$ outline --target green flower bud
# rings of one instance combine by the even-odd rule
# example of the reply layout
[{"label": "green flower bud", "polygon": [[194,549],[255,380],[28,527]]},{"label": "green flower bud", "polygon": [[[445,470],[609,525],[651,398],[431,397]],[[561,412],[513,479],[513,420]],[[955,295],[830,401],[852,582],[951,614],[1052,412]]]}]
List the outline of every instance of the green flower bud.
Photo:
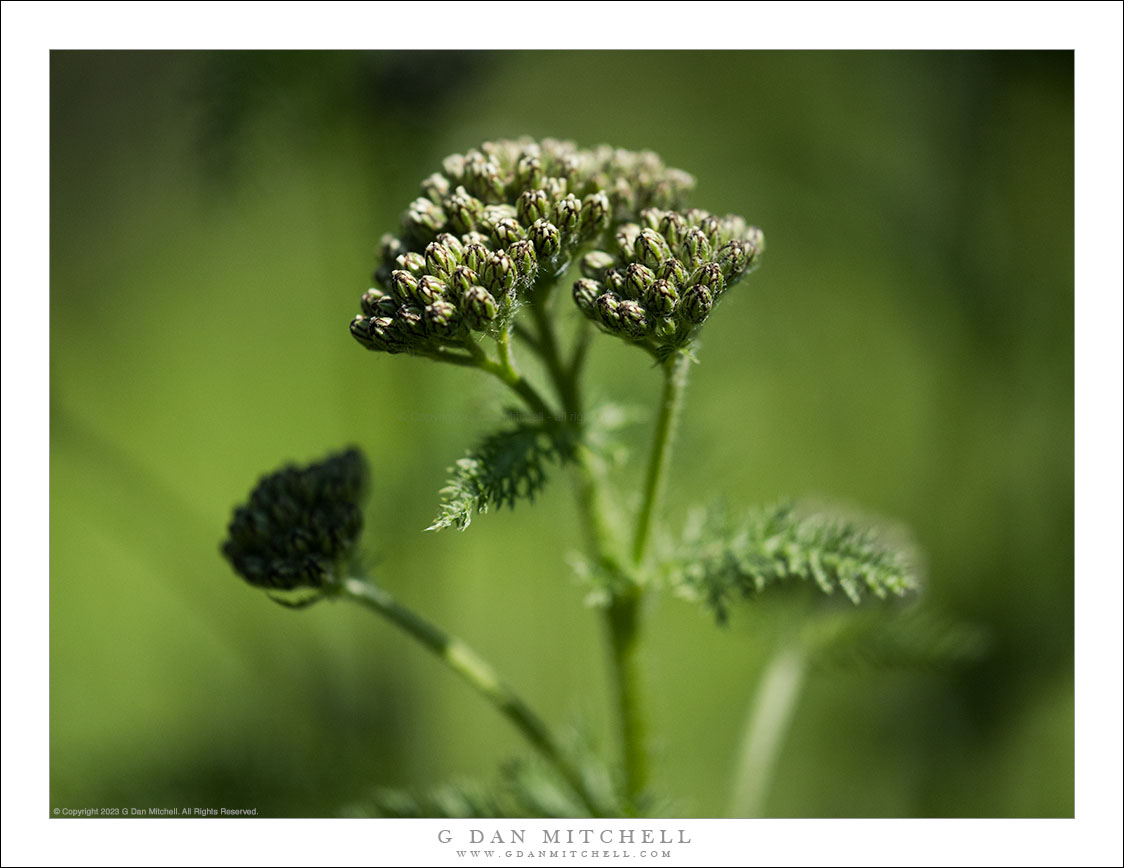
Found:
[{"label": "green flower bud", "polygon": [[540,219],[534,222],[528,231],[528,237],[532,242],[540,259],[550,258],[561,250],[561,234],[558,228],[548,221]]},{"label": "green flower bud", "polygon": [[369,476],[365,459],[357,449],[350,449],[304,467],[289,465],[259,480],[247,503],[236,508],[221,550],[236,572],[248,583],[269,590],[291,590],[302,587],[323,588],[344,578],[362,530],[363,517],[360,505],[365,495]]},{"label": "green flower bud", "polygon": [[622,327],[620,311],[621,300],[613,294],[607,292],[596,298],[596,304],[598,317],[603,324],[612,331],[620,331]]},{"label": "green flower bud", "polygon": [[686,268],[678,259],[673,258],[664,261],[656,271],[657,278],[666,280],[670,283],[677,289],[686,286],[689,278],[689,274]]},{"label": "green flower bud", "polygon": [[464,233],[474,231],[483,215],[484,205],[480,200],[470,195],[463,186],[458,186],[454,192],[444,200],[443,204],[449,223],[457,233]]},{"label": "green flower bud", "polygon": [[686,266],[691,270],[696,269],[709,260],[711,247],[706,234],[696,227],[688,230],[680,247],[680,257]]},{"label": "green flower bud", "polygon": [[444,244],[434,241],[427,246],[425,252],[425,266],[429,273],[443,281],[449,279],[458,262],[451,252]]},{"label": "green flower bud", "polygon": [[603,251],[592,251],[584,256],[581,261],[581,272],[585,277],[596,280],[601,279],[607,270],[613,267],[615,260],[611,255]]},{"label": "green flower bud", "polygon": [[612,213],[621,217],[625,215],[634,213],[637,205],[638,199],[636,192],[625,178],[616,178],[612,183],[611,188],[607,191],[610,201]]},{"label": "green flower bud", "polygon": [[361,298],[361,308],[366,316],[376,316],[382,314],[380,303],[390,299],[387,293],[377,288],[370,288],[365,292]]},{"label": "green flower bud", "polygon": [[686,221],[681,214],[670,210],[661,218],[658,230],[672,249],[679,249],[688,229]]},{"label": "green flower bud", "polygon": [[427,243],[434,238],[443,226],[446,220],[446,213],[430,200],[424,197],[419,197],[413,201],[407,210],[403,218],[403,227],[407,235],[422,243]]},{"label": "green flower bud", "polygon": [[423,275],[418,281],[414,295],[413,302],[423,307],[444,298],[447,291],[447,286],[445,282],[434,275]]},{"label": "green flower bud", "polygon": [[498,202],[504,200],[505,188],[505,183],[498,164],[478,155],[481,159],[473,159],[466,164],[464,179],[465,186],[474,195],[487,202]]},{"label": "green flower bud", "polygon": [[460,239],[463,248],[467,248],[469,245],[476,244],[482,245],[488,249],[490,240],[489,236],[476,230],[461,234]]},{"label": "green flower bud", "polygon": [[495,224],[492,230],[491,237],[496,244],[501,247],[507,247],[521,240],[525,237],[525,231],[518,221],[512,218],[504,218]]},{"label": "green flower bud", "polygon": [[391,276],[391,288],[393,296],[401,304],[409,303],[415,298],[418,284],[418,279],[405,270],[395,270]]},{"label": "green flower bud", "polygon": [[665,317],[657,320],[653,329],[653,336],[659,341],[664,342],[673,341],[677,335],[678,331],[678,324],[674,319]]},{"label": "green flower bud", "polygon": [[621,330],[630,337],[639,339],[645,337],[651,329],[651,323],[644,310],[637,302],[628,299],[620,301],[617,311],[620,318]]},{"label": "green flower bud", "polygon": [[396,262],[399,269],[407,271],[416,277],[419,277],[426,272],[427,264],[424,256],[416,252],[411,251],[397,257]]},{"label": "green flower bud", "polygon": [[515,185],[518,189],[525,190],[541,188],[545,175],[541,158],[535,153],[526,153],[518,159],[515,168]]},{"label": "green flower bud", "polygon": [[581,214],[581,235],[586,238],[591,238],[601,233],[608,227],[612,211],[609,198],[604,192],[599,191],[586,196],[582,201]]},{"label": "green flower bud", "polygon": [[700,220],[696,227],[704,233],[711,249],[713,249],[720,245],[721,241],[722,226],[720,220],[712,215],[710,215]]},{"label": "green flower bud", "polygon": [[620,268],[611,268],[604,273],[603,280],[606,286],[607,291],[611,292],[623,298],[627,292],[625,274]]},{"label": "green flower bud", "polygon": [[727,214],[721,221],[721,237],[724,242],[735,239],[744,239],[746,233],[748,229],[745,219],[739,215],[731,214]]},{"label": "green flower bud", "polygon": [[638,222],[642,229],[648,229],[654,231],[658,230],[662,219],[665,213],[662,209],[649,207],[641,210],[638,216]]},{"label": "green flower bud", "polygon": [[379,256],[383,263],[390,263],[396,261],[397,258],[407,252],[407,248],[400,238],[388,233],[381,237],[379,245]]},{"label": "green flower bud", "polygon": [[728,283],[732,283],[744,273],[750,262],[753,250],[749,243],[741,239],[735,239],[728,242],[719,249],[716,254],[716,261]]},{"label": "green flower bud", "polygon": [[478,230],[492,237],[495,231],[495,227],[501,222],[509,219],[514,220],[517,216],[517,210],[514,206],[506,204],[492,204],[485,206],[478,225]]},{"label": "green flower bud", "polygon": [[627,298],[635,300],[640,299],[656,278],[654,272],[643,264],[634,262],[629,265],[625,273],[625,290],[624,294]]},{"label": "green flower bud", "polygon": [[461,320],[455,305],[448,301],[440,300],[424,307],[423,318],[426,331],[429,335],[442,339],[454,337],[459,331],[461,327]]},{"label": "green flower bud", "polygon": [[350,331],[354,338],[362,345],[369,350],[386,351],[387,347],[386,343],[378,337],[372,334],[371,324],[369,318],[363,315],[356,315],[350,324]]},{"label": "green flower bud", "polygon": [[654,230],[645,228],[641,230],[634,243],[634,252],[637,259],[643,264],[653,269],[658,268],[663,261],[671,258],[671,251],[665,239]]},{"label": "green flower bud", "polygon": [[450,281],[454,295],[458,296],[466,291],[472,286],[478,284],[480,281],[477,273],[465,265],[459,265],[454,270]]},{"label": "green flower bud", "polygon": [[751,246],[753,251],[750,257],[750,267],[756,266],[756,261],[765,250],[766,246],[765,237],[761,229],[755,226],[751,226],[747,228],[744,237],[745,241]]},{"label": "green flower bud", "polygon": [[696,325],[701,324],[708,316],[713,306],[713,298],[709,290],[703,285],[697,284],[690,287],[682,297],[678,309],[680,317],[687,322]]},{"label": "green flower bud", "polygon": [[484,266],[490,256],[491,252],[484,244],[475,242],[466,245],[464,249],[464,254],[462,259],[462,263],[478,274],[482,272]]},{"label": "green flower bud", "polygon": [[401,328],[396,315],[394,317],[388,316],[372,317],[368,324],[371,340],[380,342],[387,353],[394,354],[408,351],[412,340]]},{"label": "green flower bud", "polygon": [[518,278],[525,283],[530,283],[538,272],[537,257],[533,243],[529,240],[520,240],[511,245],[507,251],[515,267]]},{"label": "green flower bud", "polygon": [[581,203],[572,193],[564,196],[555,203],[552,212],[551,221],[565,237],[576,234],[581,224]]},{"label": "green flower bud", "polygon": [[529,227],[538,220],[547,218],[550,211],[550,200],[545,190],[538,189],[524,191],[519,197],[516,204],[518,216],[523,225]]},{"label": "green flower bud", "polygon": [[463,179],[466,163],[465,156],[460,154],[452,154],[444,159],[442,163],[444,174],[449,178],[458,182]]},{"label": "green flower bud", "polygon": [[449,251],[456,263],[461,261],[463,254],[464,245],[458,236],[447,232],[438,235],[434,240],[444,245]]},{"label": "green flower bud", "polygon": [[424,338],[426,334],[425,324],[422,317],[423,309],[412,305],[403,305],[398,309],[395,322],[402,334],[410,338]]},{"label": "green flower bud", "polygon": [[479,331],[485,329],[495,318],[498,312],[498,307],[494,297],[483,286],[474,286],[462,295],[460,301],[460,309],[466,324],[469,328]]},{"label": "green flower bud", "polygon": [[493,252],[485,264],[480,274],[484,286],[492,292],[497,298],[508,295],[514,288],[517,275],[516,274],[514,265],[506,252],[501,250]]},{"label": "green flower bud", "polygon": [[542,188],[546,193],[551,202],[556,202],[567,194],[568,190],[568,181],[563,177],[548,177],[543,180]]},{"label": "green flower bud", "polygon": [[433,173],[424,180],[421,185],[422,192],[425,197],[432,201],[441,201],[447,196],[451,188],[449,180],[443,175],[439,173]]},{"label": "green flower bud", "polygon": [[634,223],[626,223],[618,227],[615,237],[618,257],[625,261],[631,259],[634,251],[635,242],[641,232],[641,227]]},{"label": "green flower bud", "polygon": [[699,284],[705,286],[709,289],[712,296],[716,298],[726,287],[720,265],[712,262],[704,265],[695,271],[690,280],[691,284]]},{"label": "green flower bud", "polygon": [[648,288],[642,297],[643,304],[646,310],[654,316],[666,317],[672,314],[679,299],[679,295],[675,287],[667,279],[656,279]]},{"label": "green flower bud", "polygon": [[586,279],[580,279],[573,284],[573,298],[576,304],[583,314],[592,319],[598,318],[598,298],[604,291],[600,283],[594,280]]}]

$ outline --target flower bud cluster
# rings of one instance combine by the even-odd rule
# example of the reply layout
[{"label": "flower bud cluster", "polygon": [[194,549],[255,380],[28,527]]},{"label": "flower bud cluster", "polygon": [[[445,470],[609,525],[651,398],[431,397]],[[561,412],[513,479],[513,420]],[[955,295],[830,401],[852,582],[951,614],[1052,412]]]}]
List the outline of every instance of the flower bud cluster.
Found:
[{"label": "flower bud cluster", "polygon": [[292,590],[299,587],[323,587],[338,579],[362,531],[363,517],[360,505],[367,486],[368,468],[362,453],[353,448],[304,467],[290,465],[262,478],[252,492],[248,503],[235,510],[222,551],[235,570],[250,584],[272,590]]},{"label": "flower bud cluster", "polygon": [[684,172],[666,167],[656,154],[609,148],[580,149],[568,141],[523,139],[486,142],[477,149],[445,158],[442,169],[422,181],[421,194],[404,212],[400,236],[383,236],[375,283],[361,298],[362,312],[350,323],[353,336],[369,350],[430,353],[443,346],[462,346],[471,332],[490,331],[505,323],[542,275],[554,276],[565,270],[577,245],[610,239],[615,223],[638,218],[643,208],[678,206],[695,182]]},{"label": "flower bud cluster", "polygon": [[606,331],[631,341],[640,342],[659,354],[687,345],[726,291],[755,267],[765,246],[763,232],[735,214],[719,218],[697,208],[681,212],[648,207],[639,213],[637,222],[620,224],[608,249],[590,252],[581,259],[582,278],[573,285],[573,299],[585,316],[599,324]]}]

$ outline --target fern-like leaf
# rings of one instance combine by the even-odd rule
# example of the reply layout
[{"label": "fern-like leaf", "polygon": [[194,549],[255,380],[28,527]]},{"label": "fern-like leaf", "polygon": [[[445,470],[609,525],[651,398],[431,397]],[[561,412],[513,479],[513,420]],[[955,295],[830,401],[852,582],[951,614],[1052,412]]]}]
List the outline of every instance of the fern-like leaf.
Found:
[{"label": "fern-like leaf", "polygon": [[464,531],[470,524],[474,513],[486,513],[491,506],[514,508],[516,501],[523,499],[533,501],[548,480],[547,465],[566,461],[572,452],[559,427],[546,423],[520,423],[514,427],[491,434],[450,469],[451,477],[441,492],[442,500],[439,514],[427,531],[454,527]]},{"label": "fern-like leaf", "polygon": [[790,503],[752,510],[739,518],[731,516],[722,505],[693,515],[677,550],[667,562],[670,581],[688,594],[699,597],[713,610],[719,623],[725,623],[732,599],[748,599],[779,583],[802,582],[816,586],[828,595],[840,591],[856,604],[869,594],[881,598],[904,596],[919,587],[917,574],[905,547],[892,545],[881,532],[848,519],[820,512],[801,513]]}]

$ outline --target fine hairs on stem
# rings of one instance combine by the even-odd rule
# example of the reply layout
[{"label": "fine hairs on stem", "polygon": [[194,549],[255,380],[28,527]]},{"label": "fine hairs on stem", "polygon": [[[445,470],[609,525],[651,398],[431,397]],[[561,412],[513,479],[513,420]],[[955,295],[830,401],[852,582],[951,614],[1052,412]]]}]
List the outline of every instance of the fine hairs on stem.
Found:
[{"label": "fine hairs on stem", "polygon": [[[673,463],[675,438],[700,332],[734,288],[758,266],[765,248],[764,233],[736,214],[717,215],[687,204],[695,179],[649,152],[522,139],[490,142],[446,159],[403,212],[399,232],[383,236],[372,286],[363,293],[349,332],[379,366],[401,364],[384,356],[405,355],[477,370],[503,384],[523,409],[473,447],[452,467],[431,531],[468,528],[474,516],[532,499],[559,465],[572,472],[585,550],[585,573],[606,634],[617,744],[605,757],[567,743],[478,652],[402,604],[361,567],[357,551],[370,477],[364,455],[354,447],[307,466],[288,466],[264,477],[232,518],[222,552],[238,574],[282,604],[300,609],[326,598],[350,600],[381,616],[434,654],[510,722],[532,748],[541,766],[508,777],[500,795],[464,791],[454,800],[381,799],[371,810],[393,814],[642,816],[681,794],[654,792],[642,650],[647,598],[668,590],[704,605],[724,624],[733,605],[785,585],[821,590],[826,612],[873,598],[886,601],[885,619],[897,617],[892,601],[912,596],[920,587],[910,552],[867,523],[787,504],[733,514],[723,506],[688,510],[684,530],[671,531],[663,501]],[[586,361],[600,333],[641,350],[636,364],[657,370],[663,381],[643,479],[634,499],[611,490],[597,408],[585,405]],[[734,767],[732,814],[760,815],[806,669],[807,651],[786,637],[755,694],[741,757]],[[538,360],[545,382],[530,381],[518,361],[526,353]],[[863,642],[863,630],[853,630],[848,641]],[[635,513],[615,505],[639,501]]]}]

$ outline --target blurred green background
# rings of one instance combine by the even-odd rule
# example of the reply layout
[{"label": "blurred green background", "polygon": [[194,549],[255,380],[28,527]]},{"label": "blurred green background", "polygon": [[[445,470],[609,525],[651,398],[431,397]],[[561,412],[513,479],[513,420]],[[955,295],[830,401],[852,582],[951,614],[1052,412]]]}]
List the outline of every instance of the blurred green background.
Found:
[{"label": "blurred green background", "polygon": [[[850,503],[908,524],[926,553],[931,604],[989,634],[991,653],[975,664],[925,671],[861,670],[812,676],[781,758],[767,810],[774,816],[1073,816],[1074,59],[1072,53],[671,52],[115,53],[54,51],[51,56],[51,806],[255,806],[266,816],[331,816],[348,811],[376,786],[429,787],[460,776],[494,777],[498,763],[526,752],[515,731],[418,647],[370,614],[339,604],[287,612],[238,579],[217,552],[230,512],[264,471],[357,442],[370,454],[375,475],[366,536],[382,582],[402,599],[482,650],[550,721],[579,721],[606,741],[607,674],[599,624],[582,602],[565,557],[580,544],[569,481],[560,472],[537,505],[483,516],[465,533],[426,534],[448,466],[494,424],[507,396],[474,373],[362,351],[346,331],[374,263],[374,247],[443,156],[493,138],[527,134],[653,150],[698,177],[695,205],[742,214],[765,229],[770,247],[762,267],[708,325],[692,380],[668,499],[667,526],[678,527],[689,505],[723,495],[734,506],[804,495]],[[665,597],[652,608],[646,655],[658,760],[654,783],[685,817],[722,815],[747,704],[766,656],[744,616],[721,631],[696,607]],[[595,341],[589,392],[651,410],[660,384],[642,355],[608,338]],[[636,426],[625,481],[635,485],[650,428]]]}]

